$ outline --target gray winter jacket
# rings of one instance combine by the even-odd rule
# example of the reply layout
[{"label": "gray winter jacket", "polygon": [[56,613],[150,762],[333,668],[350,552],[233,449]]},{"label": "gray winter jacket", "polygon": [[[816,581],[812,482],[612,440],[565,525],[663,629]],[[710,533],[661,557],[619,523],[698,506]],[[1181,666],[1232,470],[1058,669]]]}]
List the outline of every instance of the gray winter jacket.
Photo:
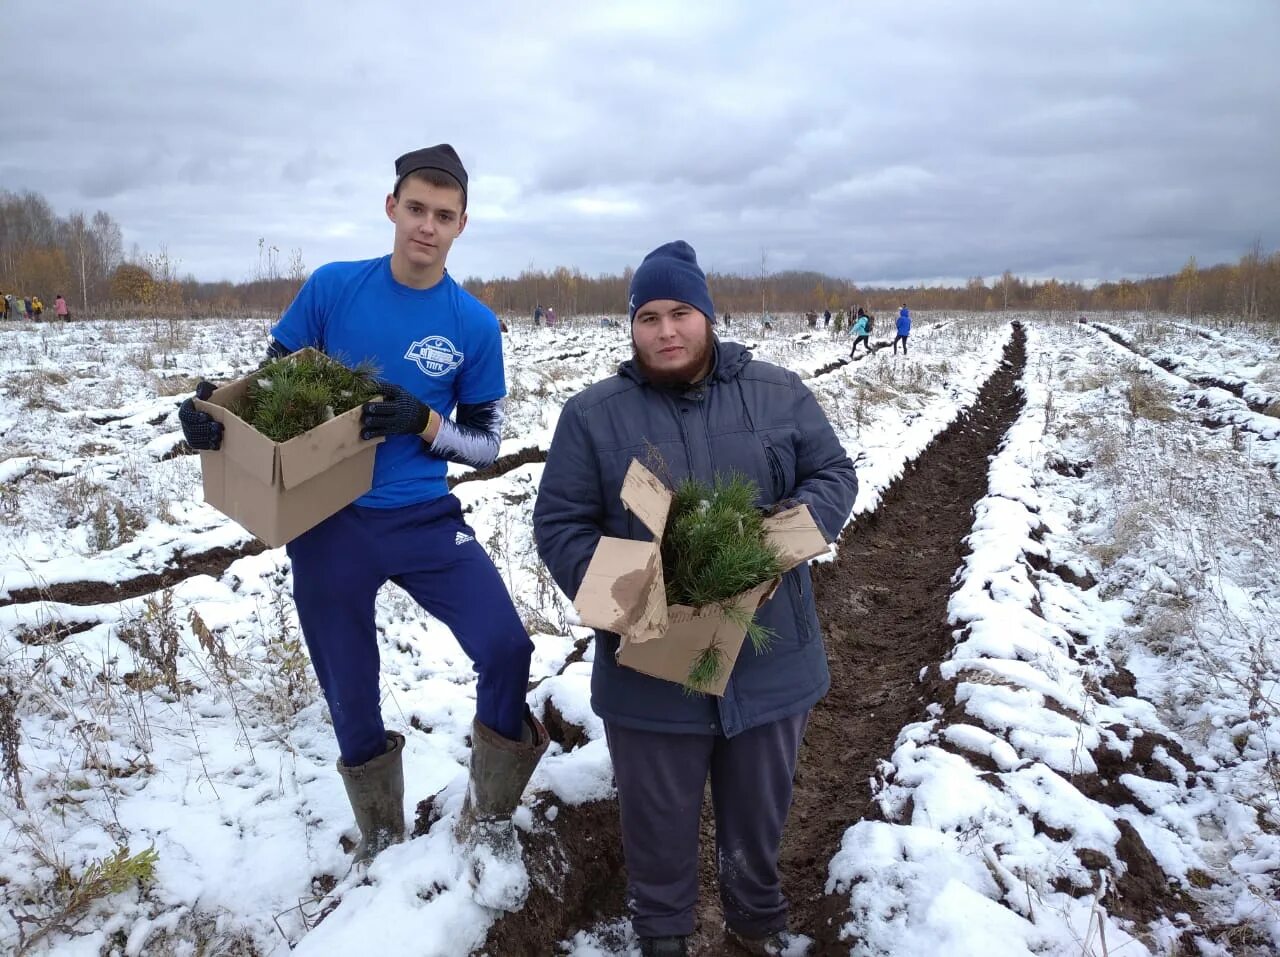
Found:
[{"label": "gray winter jacket", "polygon": [[[856,471],[813,395],[793,372],[757,360],[740,344],[717,341],[714,369],[706,381],[683,392],[651,386],[632,360],[622,364],[617,374],[584,390],[566,403],[553,438],[534,510],[534,532],[539,554],[566,595],[575,595],[601,535],[649,541],[650,533],[618,500],[623,478],[633,457],[645,462],[648,445],[659,450],[675,483],[691,475],[706,481],[729,471],[747,475],[760,487],[762,506],[790,498],[806,503],[829,541],[836,539],[851,511],[857,490]],[[592,678],[592,710],[619,725],[654,731],[735,734],[809,709],[828,690],[829,677],[807,564],[787,573],[775,596],[761,607],[756,619],[776,634],[768,652],[757,655],[749,642],[743,645],[723,697],[686,694],[681,686],[617,665],[618,637],[598,630]]]}]

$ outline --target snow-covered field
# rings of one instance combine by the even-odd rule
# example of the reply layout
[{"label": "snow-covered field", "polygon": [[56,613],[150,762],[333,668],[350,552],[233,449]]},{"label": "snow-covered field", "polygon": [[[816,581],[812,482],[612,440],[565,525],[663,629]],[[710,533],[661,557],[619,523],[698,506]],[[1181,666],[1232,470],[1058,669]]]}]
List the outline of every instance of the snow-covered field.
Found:
[{"label": "snow-covered field", "polygon": [[[1280,788],[1276,642],[1280,637],[1278,449],[1277,420],[1177,378],[1090,327],[1028,320],[1027,406],[995,461],[951,607],[957,645],[923,677],[939,695],[932,719],[903,729],[878,782],[883,820],[854,823],[831,854],[829,889],[849,894],[848,943],[857,954],[1173,954],[1180,933],[1197,931],[1212,953],[1264,953],[1279,944]],[[472,902],[445,825],[382,854],[362,882],[347,879],[352,822],[334,765],[336,746],[297,629],[284,550],[259,551],[241,529],[201,501],[198,458],[182,454],[175,407],[199,378],[232,379],[255,366],[267,332],[262,322],[228,320],[0,327],[0,745],[0,946],[57,954],[363,953],[464,955],[482,943],[494,915]],[[923,316],[906,359],[883,352],[840,366],[848,342],[790,319],[752,345],[757,355],[805,375],[860,469],[859,513],[875,510],[884,490],[975,395],[1000,362],[1009,317]],[[535,638],[533,707],[552,703],[590,739],[567,753],[554,744],[530,786],[549,795],[539,814],[612,793],[602,729],[586,704],[591,651],[566,665],[584,631],[534,555],[529,520],[542,465],[532,462],[455,488]],[[448,632],[390,585],[378,601],[387,725],[405,731],[409,807],[434,794],[448,819],[461,805],[475,676]],[[508,342],[509,415],[503,453],[545,448],[565,399],[627,357],[626,328],[514,326]],[[1186,920],[1138,907],[1137,843],[1187,898]],[[1223,362],[1222,369],[1274,395],[1274,365]],[[1258,355],[1259,337],[1227,329],[1211,354]],[[1230,401],[1248,424],[1207,428],[1205,412]],[[561,948],[580,957],[611,952],[585,933]]]}]

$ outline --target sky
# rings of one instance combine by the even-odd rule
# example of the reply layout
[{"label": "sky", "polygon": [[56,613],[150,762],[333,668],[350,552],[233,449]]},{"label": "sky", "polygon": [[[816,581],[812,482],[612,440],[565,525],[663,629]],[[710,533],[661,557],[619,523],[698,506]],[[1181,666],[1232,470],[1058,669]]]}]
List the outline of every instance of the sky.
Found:
[{"label": "sky", "polygon": [[[499,276],[566,265],[590,274],[619,272],[664,241],[685,238],[708,270],[743,273],[807,268],[869,284],[935,281],[1002,273],[1089,281],[1175,272],[1193,254],[1201,265],[1237,260],[1255,240],[1280,248],[1280,4],[1273,0],[894,2],[492,2],[457,3],[231,0],[196,5],[154,0],[0,0],[0,28],[10,53],[0,82],[0,189],[42,192],[60,215],[106,209],[143,253],[165,250],[182,272],[204,280],[249,278],[259,262],[258,239],[313,268],[330,260],[368,258],[389,252],[393,232],[383,209],[398,154],[437,142],[454,144],[470,173],[469,222],[448,260],[454,276]],[[35,51],[30,65],[15,65],[14,49]]]}]

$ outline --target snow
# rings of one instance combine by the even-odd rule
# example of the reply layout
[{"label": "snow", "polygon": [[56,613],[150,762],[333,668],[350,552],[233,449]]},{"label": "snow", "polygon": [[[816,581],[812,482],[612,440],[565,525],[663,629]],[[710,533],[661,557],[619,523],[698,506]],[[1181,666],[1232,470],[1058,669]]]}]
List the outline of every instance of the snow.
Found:
[{"label": "snow", "polygon": [[[1095,328],[1027,318],[1026,406],[990,466],[990,492],[978,505],[948,611],[955,644],[935,669],[955,704],[903,729],[875,784],[879,820],[852,821],[828,865],[828,891],[848,896],[844,939],[856,955],[1172,953],[1189,917],[1138,925],[1110,910],[1126,865],[1116,850],[1123,824],[1134,829],[1167,877],[1196,903],[1207,926],[1246,927],[1262,948],[1280,947],[1275,880],[1280,867],[1280,812],[1275,784],[1277,666],[1280,421],[1248,405],[1280,393],[1274,350],[1260,333],[1228,328],[1202,337],[1170,321],[1175,348],[1130,316],[1107,326],[1146,352],[1139,357]],[[433,794],[444,818],[428,833],[385,851],[366,872],[353,872],[339,839],[355,832],[335,768],[336,744],[300,640],[284,550],[244,553],[252,538],[202,501],[198,458],[176,452],[176,405],[199,378],[234,379],[258,363],[266,322],[230,320],[8,326],[0,331],[0,531],[0,684],[17,704],[22,807],[9,778],[0,778],[0,942],[18,942],[16,916],[50,914],[56,869],[77,875],[121,846],[158,852],[155,881],[91,904],[71,934],[53,933],[44,951],[68,954],[178,952],[198,939],[212,951],[245,943],[261,954],[369,952],[463,955],[482,942],[496,914],[478,903],[450,833],[465,787],[475,674],[447,630],[391,585],[376,602],[386,721],[406,733],[407,814]],[[1008,316],[920,317],[907,359],[882,353],[818,373],[847,355],[847,341],[789,320],[754,343],[757,355],[796,370],[814,391],[860,471],[855,515],[875,511],[887,487],[971,401],[1000,362]],[[530,705],[541,715],[551,705],[587,739],[569,753],[553,744],[525,794],[541,793],[546,817],[614,793],[602,725],[589,708],[591,654],[565,665],[586,631],[535,556],[530,517],[542,466],[533,462],[455,490],[535,640]],[[506,346],[511,398],[502,454],[547,447],[563,402],[627,358],[625,330],[515,326]],[[89,603],[57,598],[68,582],[127,583],[220,547],[238,555],[219,576],[191,575],[169,590]],[[576,957],[635,954],[630,928],[615,922],[581,931],[559,948]],[[1137,380],[1163,395],[1168,418],[1134,414],[1126,396]],[[1089,794],[1104,754],[1124,762],[1110,805]],[[486,871],[497,895],[518,893],[529,875],[501,862]],[[178,639],[174,673],[167,676],[155,640],[167,628]],[[1242,388],[1245,399],[1195,381],[1208,376]],[[84,629],[60,640],[36,635],[55,624]],[[1131,674],[1137,695],[1107,689]],[[1227,952],[1202,936],[1202,953]],[[1054,466],[1082,462],[1078,477]]]}]

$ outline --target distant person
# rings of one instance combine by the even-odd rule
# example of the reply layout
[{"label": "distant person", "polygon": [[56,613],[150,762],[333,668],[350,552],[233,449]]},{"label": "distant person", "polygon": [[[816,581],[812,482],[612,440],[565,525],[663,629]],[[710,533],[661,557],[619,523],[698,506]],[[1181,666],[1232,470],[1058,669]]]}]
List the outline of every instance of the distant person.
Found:
[{"label": "distant person", "polygon": [[43,303],[37,295],[36,297],[32,297],[32,305],[33,315],[36,321],[41,321],[42,316],[44,309]]},{"label": "distant person", "polygon": [[854,340],[850,355],[851,359],[855,354],[859,343],[865,344],[868,355],[872,351],[869,344],[870,326],[872,319],[860,306],[852,330]]},{"label": "distant person", "polygon": [[23,301],[25,312],[25,317],[30,319],[33,315],[33,306],[31,297],[25,297]]},{"label": "distant person", "polygon": [[723,320],[724,326],[727,331],[731,327],[731,314],[727,312],[724,315]]},{"label": "distant person", "polygon": [[535,327],[542,327],[544,315],[541,305],[537,303],[533,315],[533,320]]},{"label": "distant person", "polygon": [[830,309],[825,309],[823,315],[823,323],[824,329],[829,327],[831,322],[832,316]]},{"label": "distant person", "polygon": [[818,316],[816,311],[808,311],[805,315],[806,320],[810,328],[816,328]]},{"label": "distant person", "polygon": [[55,298],[55,314],[60,320],[69,321],[71,317],[69,308],[63,296],[59,293]]},{"label": "distant person", "polygon": [[546,323],[547,327],[555,327],[557,320],[554,308],[548,307],[546,311]]},{"label": "distant person", "polygon": [[7,321],[10,316],[10,307],[11,297],[9,294],[0,295],[0,317]]},{"label": "distant person", "polygon": [[897,334],[893,342],[894,354],[897,354],[898,343],[901,342],[902,346],[903,356],[907,355],[907,346],[911,328],[911,319],[909,311],[904,303],[899,313],[896,324],[896,330]]}]

